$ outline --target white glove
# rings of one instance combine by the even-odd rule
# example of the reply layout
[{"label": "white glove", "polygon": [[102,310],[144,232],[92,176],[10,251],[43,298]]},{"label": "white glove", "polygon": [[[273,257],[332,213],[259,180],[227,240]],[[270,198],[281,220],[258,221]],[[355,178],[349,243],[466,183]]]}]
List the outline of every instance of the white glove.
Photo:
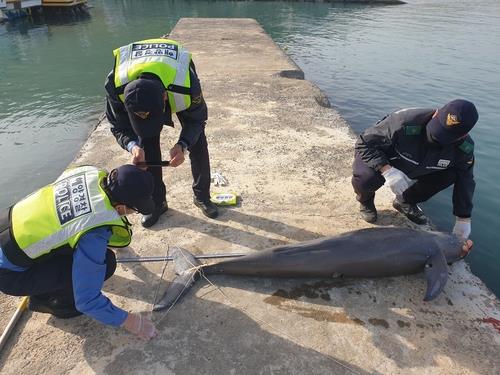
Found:
[{"label": "white glove", "polygon": [[456,221],[453,230],[453,234],[454,234],[464,240],[468,239],[470,235],[471,231],[471,221],[470,219],[458,218],[457,216]]},{"label": "white glove", "polygon": [[122,324],[122,327],[131,333],[132,333],[145,340],[149,340],[156,336],[157,332],[152,322],[147,318],[138,313],[129,313],[126,319]]},{"label": "white glove", "polygon": [[228,180],[219,172],[214,172],[211,177],[212,181],[213,181],[215,186],[224,186],[228,185]]},{"label": "white glove", "polygon": [[390,188],[396,196],[401,196],[409,187],[415,183],[415,181],[411,179],[404,173],[398,169],[391,166],[389,169],[382,173],[382,175],[385,179]]}]

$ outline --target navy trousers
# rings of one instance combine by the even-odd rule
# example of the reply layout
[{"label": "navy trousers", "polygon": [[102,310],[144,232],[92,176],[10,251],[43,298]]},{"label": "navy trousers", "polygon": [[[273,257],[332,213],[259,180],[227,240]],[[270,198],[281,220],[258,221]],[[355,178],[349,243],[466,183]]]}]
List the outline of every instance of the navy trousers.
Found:
[{"label": "navy trousers", "polygon": [[[454,184],[457,178],[456,173],[454,169],[447,169],[416,177],[417,182],[409,188],[403,194],[403,198],[406,203],[414,204],[426,201],[439,192]],[[352,185],[356,194],[356,199],[360,202],[366,202],[374,198],[376,191],[386,182],[380,172],[376,171],[368,166],[358,155],[355,155],[353,166],[353,170]]]},{"label": "navy trousers", "polygon": [[[66,254],[64,255],[56,255],[44,261],[35,264],[31,267],[24,271],[18,272],[0,268],[0,291],[8,295],[17,296],[36,296],[41,298],[56,297],[61,297],[65,301],[74,304],[72,281],[72,274],[73,254]],[[106,271],[105,280],[111,277],[114,273],[116,269],[116,258],[114,252],[108,249],[106,253]]]},{"label": "navy trousers", "polygon": [[[207,140],[204,130],[200,135],[197,142],[189,148],[189,153],[193,182],[192,186],[195,197],[201,201],[208,201],[210,193],[210,165]],[[166,200],[166,187],[163,181],[162,171],[162,167],[149,167],[148,170],[154,177],[154,185],[153,199],[158,207]],[[146,162],[153,163],[161,161],[162,157],[160,142],[160,136],[142,139],[142,145],[144,149]]]}]

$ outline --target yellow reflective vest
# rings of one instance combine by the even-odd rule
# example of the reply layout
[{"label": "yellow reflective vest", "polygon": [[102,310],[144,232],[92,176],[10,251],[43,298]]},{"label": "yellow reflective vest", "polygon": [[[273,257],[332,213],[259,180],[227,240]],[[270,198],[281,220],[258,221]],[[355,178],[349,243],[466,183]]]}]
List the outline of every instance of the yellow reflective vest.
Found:
[{"label": "yellow reflective vest", "polygon": [[27,267],[36,260],[50,253],[69,247],[73,249],[82,235],[93,228],[107,226],[111,228],[112,234],[109,240],[109,246],[116,247],[124,247],[130,244],[132,234],[126,219],[121,217],[113,207],[109,198],[101,185],[102,180],[107,177],[107,172],[91,166],[84,166],[66,170],[55,182],[40,189],[23,199],[12,207],[10,213],[10,241],[2,241],[1,247],[7,257],[12,263]]},{"label": "yellow reflective vest", "polygon": [[119,48],[112,51],[115,57],[114,80],[114,84],[121,101],[124,101],[123,89],[127,83],[136,79],[143,73],[150,73],[154,74],[160,78],[167,91],[168,98],[172,113],[175,113],[189,108],[191,104],[190,88],[191,86],[189,68],[191,61],[191,54],[177,42],[167,39],[158,38],[139,41]]}]

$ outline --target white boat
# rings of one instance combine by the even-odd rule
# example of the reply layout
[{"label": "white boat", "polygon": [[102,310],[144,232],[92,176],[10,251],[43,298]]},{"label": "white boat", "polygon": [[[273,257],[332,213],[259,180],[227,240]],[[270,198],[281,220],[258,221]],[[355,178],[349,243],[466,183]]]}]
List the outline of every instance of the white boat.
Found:
[{"label": "white boat", "polygon": [[1,11],[0,18],[7,19],[13,19],[25,16],[31,14],[31,8],[36,7],[41,7],[42,0],[0,0],[1,4],[0,7]]},{"label": "white boat", "polygon": [[42,2],[42,0],[3,0],[6,4],[5,10],[8,11],[13,10],[26,9],[38,6],[41,6]]},{"label": "white boat", "polygon": [[42,3],[43,7],[77,7],[79,6],[86,5],[87,1],[88,0],[42,0]]}]

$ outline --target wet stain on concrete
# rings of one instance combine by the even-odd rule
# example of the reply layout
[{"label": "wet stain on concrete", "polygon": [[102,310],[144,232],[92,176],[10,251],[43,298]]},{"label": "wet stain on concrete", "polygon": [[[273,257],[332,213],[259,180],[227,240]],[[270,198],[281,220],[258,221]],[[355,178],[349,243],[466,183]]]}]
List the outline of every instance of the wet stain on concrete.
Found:
[{"label": "wet stain on concrete", "polygon": [[411,323],[400,320],[397,320],[397,323],[400,328],[410,327],[411,325]]},{"label": "wet stain on concrete", "polygon": [[386,329],[389,328],[389,323],[385,320],[383,319],[371,318],[367,320],[369,321],[369,323],[375,326],[380,326],[386,328]]},{"label": "wet stain on concrete", "polygon": [[278,290],[270,296],[265,298],[264,302],[275,306],[281,310],[301,315],[301,316],[323,322],[330,322],[348,324],[365,325],[365,322],[358,318],[350,316],[344,312],[337,312],[327,311],[322,309],[298,306],[289,302],[297,300],[301,297],[305,297],[313,299],[320,298],[326,301],[331,301],[328,290],[334,287],[344,286],[345,283],[337,281],[320,281],[313,284],[303,284],[289,291],[281,289]]},{"label": "wet stain on concrete", "polygon": [[[360,319],[355,317],[351,317],[344,312],[332,312],[319,309],[299,307],[294,307],[288,311],[296,313],[306,318],[313,319],[320,322],[327,322],[347,324],[352,324],[364,326],[366,324]],[[279,308],[285,310],[285,309]]]},{"label": "wet stain on concrete", "polygon": [[296,300],[302,297],[313,299],[320,298],[326,301],[331,301],[328,291],[334,288],[344,287],[351,284],[343,279],[337,279],[335,280],[322,280],[311,284],[305,283],[293,288],[289,291],[284,290],[280,289],[273,294],[273,296],[277,296],[282,298]]}]

